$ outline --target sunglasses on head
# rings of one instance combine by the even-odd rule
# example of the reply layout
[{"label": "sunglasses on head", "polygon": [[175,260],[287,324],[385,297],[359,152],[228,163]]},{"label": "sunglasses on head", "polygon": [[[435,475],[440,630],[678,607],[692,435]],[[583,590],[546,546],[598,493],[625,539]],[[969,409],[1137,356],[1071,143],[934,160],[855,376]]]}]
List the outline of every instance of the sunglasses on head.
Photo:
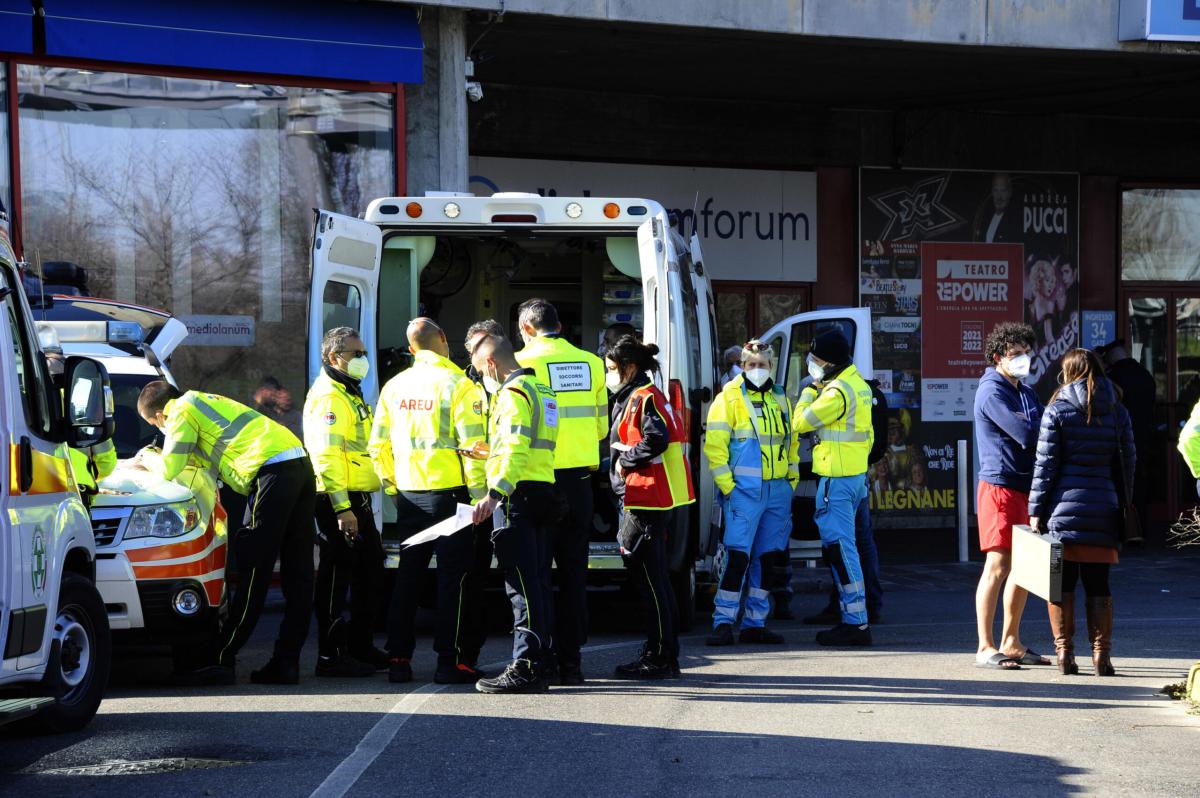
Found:
[{"label": "sunglasses on head", "polygon": [[759,341],[750,341],[744,345],[743,349],[755,353],[765,352],[771,348],[769,344]]}]

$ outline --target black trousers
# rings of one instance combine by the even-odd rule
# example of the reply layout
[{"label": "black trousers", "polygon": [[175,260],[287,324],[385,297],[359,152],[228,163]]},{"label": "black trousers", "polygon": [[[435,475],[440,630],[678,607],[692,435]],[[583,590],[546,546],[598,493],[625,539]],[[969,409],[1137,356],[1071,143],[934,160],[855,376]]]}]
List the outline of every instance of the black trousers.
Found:
[{"label": "black trousers", "polygon": [[553,598],[552,578],[558,584],[557,600],[552,608],[553,652],[560,662],[578,665],[580,661],[580,648],[586,644],[588,633],[587,576],[590,532],[593,520],[594,499],[591,482],[591,472],[586,468],[559,469],[555,473],[555,487],[566,503],[568,510],[563,518],[549,528],[545,540],[546,550],[543,556],[548,566],[552,559],[556,569],[546,568],[546,589]]},{"label": "black trousers", "polygon": [[[317,542],[319,561],[316,578],[315,607],[318,629],[319,654],[324,657],[366,654],[374,648],[373,634],[377,603],[383,580],[384,552],[371,505],[371,493],[351,492],[349,496],[353,513],[358,523],[358,538],[351,544],[338,528],[337,515],[327,494],[318,495],[316,504]],[[350,618],[348,625],[344,616],[349,593]]]},{"label": "black trousers", "polygon": [[472,528],[473,544],[472,560],[467,575],[464,613],[462,620],[461,645],[463,660],[470,665],[476,665],[487,636],[487,611],[485,601],[485,589],[492,562],[493,548],[491,537],[493,529],[491,518]]},{"label": "black trousers", "polygon": [[549,611],[552,597],[547,590],[549,563],[546,559],[548,529],[542,520],[548,508],[555,503],[554,488],[548,483],[526,483],[519,483],[511,496],[502,502],[493,517],[494,530],[492,536],[497,561],[504,574],[506,591],[512,606],[514,621],[513,658],[526,660],[534,667],[540,666],[550,637],[550,622]]},{"label": "black trousers", "polygon": [[1080,563],[1075,561],[1063,560],[1062,591],[1066,593],[1075,591],[1078,582],[1082,579],[1085,592],[1088,598],[1110,597],[1109,575],[1111,567],[1110,563]]},{"label": "black trousers", "polygon": [[[472,529],[468,527],[448,536],[412,547],[401,547],[398,568],[389,611],[387,651],[392,657],[411,658],[415,648],[415,621],[421,586],[433,555],[437,555],[437,608],[434,639],[439,665],[470,664],[463,652],[462,623],[465,613],[467,584],[466,579],[472,561],[474,542]],[[438,522],[454,516],[457,503],[469,503],[469,495],[464,487],[443,491],[402,492],[397,495],[398,525],[402,541]]]},{"label": "black trousers", "polygon": [[627,511],[635,523],[642,527],[649,537],[641,542],[632,554],[623,555],[623,560],[640,595],[647,631],[647,652],[663,658],[677,659],[679,654],[678,631],[679,626],[678,611],[669,580],[666,534],[669,511],[631,510]]},{"label": "black trousers", "polygon": [[219,662],[232,666],[239,650],[251,636],[262,610],[277,558],[280,563],[280,575],[285,608],[274,649],[275,658],[291,665],[297,662],[307,634],[313,610],[314,581],[312,532],[316,498],[314,474],[307,456],[263,466],[251,484],[242,523],[230,543],[235,555],[238,581],[231,598],[228,615],[218,634],[216,651]]}]

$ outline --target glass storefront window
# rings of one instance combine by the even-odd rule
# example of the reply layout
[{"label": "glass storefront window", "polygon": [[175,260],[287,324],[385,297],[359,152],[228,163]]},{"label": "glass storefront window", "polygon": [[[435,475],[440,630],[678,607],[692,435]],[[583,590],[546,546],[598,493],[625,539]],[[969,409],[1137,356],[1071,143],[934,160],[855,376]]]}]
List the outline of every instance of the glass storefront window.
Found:
[{"label": "glass storefront window", "polygon": [[[172,357],[171,369],[183,388],[202,387],[249,403],[257,387],[272,376],[295,397],[306,393],[306,339],[309,286],[308,251],[315,207],[358,216],[371,199],[394,193],[394,94],[232,83],[221,81],[19,65],[23,238],[27,259],[47,267],[53,262],[74,263],[85,293],[167,309],[195,330]],[[213,330],[238,330],[237,336],[214,334]]]},{"label": "glass storefront window", "polygon": [[1200,189],[1139,188],[1124,191],[1122,195],[1122,245],[1121,276],[1123,281],[1188,281],[1200,279]]}]

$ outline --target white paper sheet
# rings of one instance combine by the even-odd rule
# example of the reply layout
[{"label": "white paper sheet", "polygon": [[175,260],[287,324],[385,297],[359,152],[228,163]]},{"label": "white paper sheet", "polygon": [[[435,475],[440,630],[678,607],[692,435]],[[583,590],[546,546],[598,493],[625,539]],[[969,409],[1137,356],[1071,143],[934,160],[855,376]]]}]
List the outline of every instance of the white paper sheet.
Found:
[{"label": "white paper sheet", "polygon": [[458,503],[455,515],[435,524],[419,533],[407,539],[401,543],[401,547],[408,547],[432,541],[438,538],[451,535],[472,524],[473,506]]}]

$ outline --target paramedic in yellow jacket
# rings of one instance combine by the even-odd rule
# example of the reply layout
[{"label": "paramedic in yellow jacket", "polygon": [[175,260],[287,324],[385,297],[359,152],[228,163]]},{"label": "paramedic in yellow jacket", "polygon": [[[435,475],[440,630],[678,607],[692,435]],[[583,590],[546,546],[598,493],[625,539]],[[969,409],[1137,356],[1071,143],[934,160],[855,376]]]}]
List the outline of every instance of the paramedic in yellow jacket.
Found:
[{"label": "paramedic in yellow jacket", "polygon": [[[483,496],[483,464],[460,455],[484,440],[483,395],[461,369],[448,359],[449,349],[444,331],[430,318],[417,318],[408,325],[407,336],[414,364],[387,382],[381,393],[370,442],[371,458],[387,493],[396,497],[399,529],[402,541],[456,514],[457,508]],[[435,553],[437,558],[437,611],[433,644],[438,657],[434,680],[438,683],[472,683],[480,677],[474,658],[478,652],[468,650],[463,637],[467,575],[472,563],[475,542],[469,525],[447,536],[413,546],[402,547],[389,611],[388,630],[389,681],[400,683],[413,679],[411,661],[416,645],[415,621],[422,580]]]},{"label": "paramedic in yellow jacket", "polygon": [[563,515],[562,502],[554,488],[554,453],[559,421],[555,392],[535,379],[532,370],[520,368],[510,343],[505,338],[485,335],[472,349],[472,363],[493,398],[489,418],[486,450],[486,496],[475,505],[474,520],[478,525],[489,515],[493,517],[495,554],[503,573],[514,616],[513,661],[499,677],[479,679],[475,689],[485,693],[522,693],[545,692],[548,686],[542,671],[543,656],[550,643],[549,606],[544,570],[549,568],[543,542],[551,524]]},{"label": "paramedic in yellow jacket", "polygon": [[[336,326],[325,333],[321,347],[322,369],[308,393],[303,410],[303,436],[316,476],[317,494],[316,517],[319,558],[314,599],[318,629],[317,676],[367,676],[387,667],[387,656],[373,645],[375,610],[383,580],[384,553],[372,506],[372,495],[381,487],[367,448],[373,417],[360,385],[370,370],[367,350],[356,329]],[[348,625],[343,614],[350,594],[350,617]]]},{"label": "paramedic in yellow jacket", "polygon": [[1200,401],[1192,409],[1190,416],[1180,433],[1177,448],[1183,457],[1192,475],[1196,480],[1197,495],[1200,496]]},{"label": "paramedic in yellow jacket", "polygon": [[247,498],[245,515],[231,539],[239,576],[225,621],[218,634],[214,663],[193,673],[196,684],[234,684],[236,654],[249,638],[261,613],[278,557],[285,609],[271,660],[264,667],[251,673],[251,682],[263,684],[297,684],[299,679],[299,658],[313,611],[313,521],[315,509],[315,477],[303,445],[288,429],[227,397],[194,391],[182,392],[164,381],[152,381],[143,388],[138,401],[138,415],[164,433],[161,477],[174,480],[184,472],[193,456],[204,460],[226,486]]},{"label": "paramedic in yellow jacket", "polygon": [[763,584],[763,558],[787,548],[791,525],[791,499],[798,480],[797,440],[792,431],[786,395],[772,380],[776,356],[770,345],[754,340],[743,346],[740,360],[742,371],[726,384],[710,406],[704,451],[717,486],[723,496],[725,561],[714,602],[713,631],[706,642],[712,646],[733,645],[733,628],[744,600],[739,640],[744,643],[782,643],[784,637],[764,626],[770,607],[770,594]]},{"label": "paramedic in yellow jacket", "polygon": [[811,343],[807,369],[814,383],[803,390],[793,416],[795,433],[813,435],[813,470],[819,476],[814,517],[822,540],[824,558],[831,568],[840,596],[841,624],[817,634],[816,641],[822,645],[869,645],[871,641],[866,604],[864,579],[856,546],[855,521],[857,508],[866,495],[865,473],[873,439],[872,412],[872,391],[852,362],[850,344],[840,332],[831,330],[817,336]]},{"label": "paramedic in yellow jacket", "polygon": [[554,612],[554,649],[547,666],[562,686],[583,684],[580,652],[588,637],[587,576],[590,538],[594,511],[592,473],[599,470],[600,442],[608,436],[608,393],[605,383],[605,366],[598,356],[577,348],[561,335],[561,325],[556,308],[544,299],[530,299],[520,306],[518,320],[525,345],[516,355],[519,365],[534,370],[537,380],[554,390],[559,407],[559,428],[554,455],[556,487],[568,506],[567,514],[547,535],[547,560],[552,559],[559,597]]}]

